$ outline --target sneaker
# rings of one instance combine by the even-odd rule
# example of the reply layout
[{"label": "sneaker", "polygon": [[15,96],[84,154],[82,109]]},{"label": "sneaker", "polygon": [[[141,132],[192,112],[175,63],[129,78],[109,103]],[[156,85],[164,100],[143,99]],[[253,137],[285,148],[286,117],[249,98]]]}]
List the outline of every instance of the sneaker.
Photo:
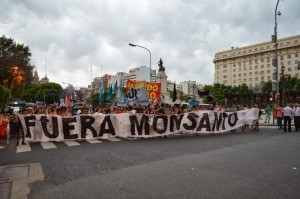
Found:
[{"label": "sneaker", "polygon": [[26,145],[26,143],[22,142],[22,145]]}]

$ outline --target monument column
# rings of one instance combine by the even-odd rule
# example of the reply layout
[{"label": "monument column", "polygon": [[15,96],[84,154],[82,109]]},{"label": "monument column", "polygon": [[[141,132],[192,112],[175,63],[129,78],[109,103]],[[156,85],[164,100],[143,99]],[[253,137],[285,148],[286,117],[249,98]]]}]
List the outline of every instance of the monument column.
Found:
[{"label": "monument column", "polygon": [[166,103],[171,103],[172,100],[171,99],[167,90],[167,76],[165,72],[165,67],[163,66],[163,62],[161,58],[160,61],[158,63],[159,68],[158,72],[156,76],[156,81],[157,83],[161,83],[161,94],[160,92],[161,98],[161,102]]}]

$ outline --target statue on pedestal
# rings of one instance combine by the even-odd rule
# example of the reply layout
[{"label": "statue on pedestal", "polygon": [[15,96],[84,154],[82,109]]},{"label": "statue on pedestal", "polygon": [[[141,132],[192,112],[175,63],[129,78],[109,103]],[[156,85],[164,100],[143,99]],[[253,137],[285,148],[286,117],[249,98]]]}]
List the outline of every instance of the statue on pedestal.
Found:
[{"label": "statue on pedestal", "polygon": [[165,71],[165,67],[163,66],[163,62],[161,58],[160,59],[158,63],[157,63],[159,67],[159,71]]}]

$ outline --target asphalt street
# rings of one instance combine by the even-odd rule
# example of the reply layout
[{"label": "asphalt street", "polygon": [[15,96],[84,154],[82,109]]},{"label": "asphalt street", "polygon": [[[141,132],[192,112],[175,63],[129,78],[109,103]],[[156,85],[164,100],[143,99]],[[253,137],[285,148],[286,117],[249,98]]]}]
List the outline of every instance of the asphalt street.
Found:
[{"label": "asphalt street", "polygon": [[5,149],[0,150],[0,166],[36,163],[40,162],[45,180],[34,182],[31,186],[28,198],[300,198],[300,160],[299,156],[300,148],[300,133],[285,133],[275,127],[261,127],[260,131],[249,131],[243,132],[239,131],[217,135],[183,135],[166,138],[159,138],[130,140],[122,139],[116,142],[108,141],[92,144],[83,140],[76,146],[69,146],[63,143],[53,143],[58,147],[51,149],[45,150],[40,143],[30,143],[31,150],[27,152],[16,153],[16,147],[13,142]]}]

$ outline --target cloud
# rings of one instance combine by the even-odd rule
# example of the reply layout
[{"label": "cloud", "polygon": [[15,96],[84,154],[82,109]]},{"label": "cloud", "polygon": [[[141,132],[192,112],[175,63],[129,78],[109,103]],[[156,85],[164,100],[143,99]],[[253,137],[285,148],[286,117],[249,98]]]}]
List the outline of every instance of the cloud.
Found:
[{"label": "cloud", "polygon": [[[18,42],[28,45],[32,52],[32,61],[35,65],[41,77],[44,76],[45,58],[47,67],[47,75],[51,81],[59,83],[69,81],[76,86],[87,86],[91,80],[91,64],[94,77],[100,76],[104,73],[114,74],[119,71],[128,72],[128,68],[144,65],[149,66],[149,53],[144,49],[127,46],[130,42],[147,47],[151,51],[153,68],[158,69],[157,63],[159,58],[163,59],[167,74],[170,80],[178,82],[186,80],[193,80],[203,84],[213,84],[214,67],[213,60],[216,52],[230,49],[231,46],[239,47],[260,42],[269,41],[274,30],[274,13],[276,1],[270,0],[263,1],[255,0],[226,0],[222,1],[174,0],[153,1],[147,0],[113,0],[109,1],[99,0],[90,0],[84,1],[76,0],[42,1],[36,0],[16,1],[2,0],[0,11],[0,33],[13,38]],[[294,0],[280,1],[279,8],[282,14],[278,19],[278,37],[285,37],[300,34],[297,25],[300,15],[298,11],[299,1]]]}]

